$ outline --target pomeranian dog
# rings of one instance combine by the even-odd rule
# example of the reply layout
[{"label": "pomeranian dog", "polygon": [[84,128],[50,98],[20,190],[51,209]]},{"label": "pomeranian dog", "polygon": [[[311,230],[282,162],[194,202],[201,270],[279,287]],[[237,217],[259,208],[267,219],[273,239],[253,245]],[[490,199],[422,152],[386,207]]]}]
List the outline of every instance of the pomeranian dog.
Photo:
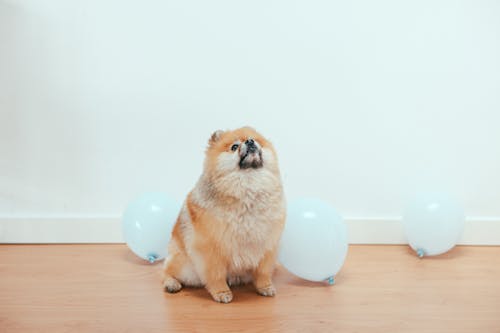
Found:
[{"label": "pomeranian dog", "polygon": [[173,293],[177,292],[184,286],[204,286],[216,302],[228,303],[232,301],[233,295],[229,286],[253,282],[258,294],[265,296],[274,296],[276,292],[272,279],[281,234],[284,226],[286,212],[284,196],[276,153],[271,143],[250,126],[230,131],[215,131],[209,139],[202,175],[184,202],[173,230],[163,271],[163,285],[166,292]]}]

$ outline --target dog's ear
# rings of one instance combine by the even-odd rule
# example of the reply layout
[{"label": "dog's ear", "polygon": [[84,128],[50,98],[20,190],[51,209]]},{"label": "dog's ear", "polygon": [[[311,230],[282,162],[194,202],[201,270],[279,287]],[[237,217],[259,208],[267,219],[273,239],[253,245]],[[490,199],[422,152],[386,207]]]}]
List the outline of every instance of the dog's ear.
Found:
[{"label": "dog's ear", "polygon": [[221,137],[224,132],[225,131],[219,130],[215,130],[217,131],[213,132],[208,142],[209,146],[211,146],[220,140]]}]

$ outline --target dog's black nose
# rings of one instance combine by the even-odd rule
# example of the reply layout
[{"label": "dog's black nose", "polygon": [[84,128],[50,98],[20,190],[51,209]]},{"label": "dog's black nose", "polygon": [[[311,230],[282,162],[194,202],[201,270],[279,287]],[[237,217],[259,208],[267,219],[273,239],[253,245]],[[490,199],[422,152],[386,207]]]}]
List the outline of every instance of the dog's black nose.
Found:
[{"label": "dog's black nose", "polygon": [[255,152],[257,149],[257,145],[256,147],[255,142],[253,139],[249,139],[245,141],[245,143],[249,152]]}]

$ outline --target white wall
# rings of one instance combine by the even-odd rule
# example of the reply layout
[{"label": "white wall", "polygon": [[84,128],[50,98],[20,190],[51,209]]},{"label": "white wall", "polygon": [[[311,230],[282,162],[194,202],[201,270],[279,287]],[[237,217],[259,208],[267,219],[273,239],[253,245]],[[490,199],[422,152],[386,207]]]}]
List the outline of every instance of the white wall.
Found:
[{"label": "white wall", "polygon": [[182,198],[199,176],[206,140],[213,130],[252,124],[277,145],[288,196],[313,195],[329,200],[346,216],[399,216],[405,198],[418,189],[433,187],[448,189],[464,201],[468,216],[500,217],[500,1],[325,1],[199,1],[132,1],[0,0],[0,216],[119,215],[128,200],[141,191],[162,190]]}]

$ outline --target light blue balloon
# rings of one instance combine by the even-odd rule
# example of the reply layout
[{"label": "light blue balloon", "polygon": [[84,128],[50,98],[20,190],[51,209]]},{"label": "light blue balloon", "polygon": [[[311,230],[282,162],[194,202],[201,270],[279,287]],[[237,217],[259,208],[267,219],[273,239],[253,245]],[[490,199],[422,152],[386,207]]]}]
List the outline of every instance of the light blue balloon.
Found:
[{"label": "light blue balloon", "polygon": [[461,205],[450,195],[446,193],[420,193],[414,199],[410,201],[405,210],[403,217],[403,225],[409,244],[419,257],[438,255],[446,252],[455,246],[462,236],[465,222],[465,216]]},{"label": "light blue balloon", "polygon": [[164,193],[152,192],[142,194],[134,200],[127,206],[122,219],[122,224],[124,239],[131,250],[138,256],[152,263],[167,256],[167,248],[170,238],[172,229],[175,223],[181,205]]},{"label": "light blue balloon", "polygon": [[346,258],[348,246],[346,226],[340,214],[330,205],[318,199],[310,198],[301,198],[290,203],[288,207],[287,218],[281,241],[279,256],[279,261],[288,271],[306,280],[317,281],[327,280],[330,284],[334,282],[333,278],[341,268]]}]

